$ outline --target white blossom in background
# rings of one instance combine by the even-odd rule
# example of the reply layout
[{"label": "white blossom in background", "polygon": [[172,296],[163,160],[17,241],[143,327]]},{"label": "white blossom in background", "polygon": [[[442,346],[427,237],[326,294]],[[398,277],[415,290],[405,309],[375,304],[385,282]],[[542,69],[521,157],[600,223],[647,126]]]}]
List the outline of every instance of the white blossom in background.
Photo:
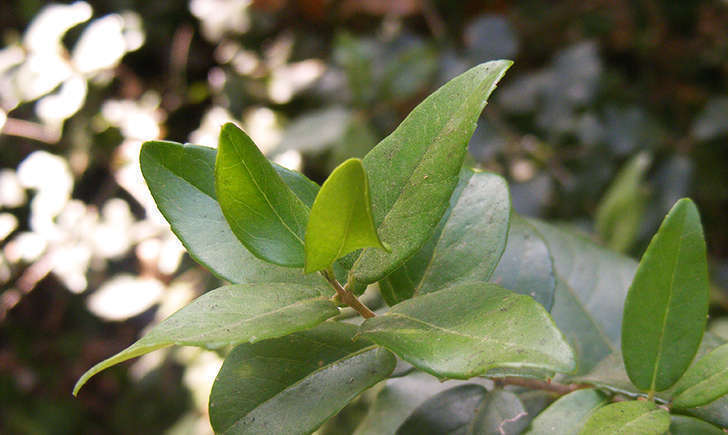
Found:
[{"label": "white blossom in background", "polygon": [[221,126],[228,122],[234,122],[235,120],[228,110],[220,106],[216,106],[208,110],[203,117],[200,126],[190,134],[189,139],[190,143],[206,146],[213,148],[217,148]]},{"label": "white blossom in background", "polygon": [[280,117],[276,112],[266,107],[255,107],[247,110],[243,115],[242,127],[264,154],[271,153],[280,141],[282,136],[282,127]]},{"label": "white blossom in background", "polygon": [[247,10],[251,0],[190,0],[189,7],[191,13],[200,20],[203,35],[209,40],[214,42],[219,41],[226,33],[239,34],[243,34],[249,29],[250,21]]},{"label": "white blossom in background", "polygon": [[9,213],[0,213],[0,242],[4,241],[12,232],[16,230],[18,226],[18,222],[17,218],[13,215]]},{"label": "white blossom in background", "polygon": [[269,96],[273,102],[280,104],[288,103],[296,94],[309,87],[325,73],[326,66],[323,61],[316,59],[309,59],[303,61],[289,64],[273,69],[268,87]]},{"label": "white blossom in background", "polygon": [[118,321],[140,314],[159,302],[164,290],[164,285],[156,279],[123,274],[110,279],[87,299],[87,305],[89,310],[96,315],[104,319]]},{"label": "white blossom in background", "polygon": [[26,196],[25,191],[22,186],[15,171],[7,168],[0,170],[0,207],[5,208],[14,208],[22,206],[26,201]]}]

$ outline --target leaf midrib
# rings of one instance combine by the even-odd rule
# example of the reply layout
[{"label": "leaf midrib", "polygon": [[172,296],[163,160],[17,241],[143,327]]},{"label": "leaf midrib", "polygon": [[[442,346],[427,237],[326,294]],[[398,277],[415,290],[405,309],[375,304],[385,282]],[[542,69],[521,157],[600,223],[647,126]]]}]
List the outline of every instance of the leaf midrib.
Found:
[{"label": "leaf midrib", "polygon": [[[278,212],[278,211],[273,205],[265,192],[258,183],[258,181],[251,171],[247,164],[236,143],[228,132],[224,132],[227,138],[233,146],[234,152],[238,157],[240,162],[243,166],[248,174],[256,189],[263,198],[266,203],[282,225],[291,233],[301,246],[303,246],[304,242],[301,238],[287,223]],[[289,200],[298,201],[302,205],[307,208],[294,194],[289,195]],[[279,175],[276,173],[275,175],[279,178],[281,182],[285,185]]]}]

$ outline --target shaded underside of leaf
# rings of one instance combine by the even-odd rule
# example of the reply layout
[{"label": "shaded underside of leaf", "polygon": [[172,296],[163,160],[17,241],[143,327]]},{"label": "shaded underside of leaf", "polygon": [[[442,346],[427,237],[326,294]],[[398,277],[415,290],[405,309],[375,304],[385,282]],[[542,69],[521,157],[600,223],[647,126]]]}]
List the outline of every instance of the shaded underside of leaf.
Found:
[{"label": "shaded underside of leaf", "polygon": [[528,424],[528,413],[518,396],[512,392],[498,389],[489,392],[479,406],[473,419],[469,426],[469,434],[476,435],[487,435],[491,434],[510,435],[516,435],[521,434]]},{"label": "shaded underside of leaf", "polygon": [[388,376],[394,368],[396,361],[392,354],[363,340],[353,342],[356,326],[334,322],[326,322],[313,329],[266,341],[238,346],[226,359],[217,377],[210,396],[210,420],[216,432],[235,433],[282,433],[291,434],[312,432],[360,393]]},{"label": "shaded underside of leaf", "polygon": [[305,271],[308,273],[328,268],[336,260],[357,249],[371,247],[385,248],[380,241],[372,219],[369,194],[369,188],[366,173],[359,159],[349,159],[336,168],[323,185],[316,198],[310,213],[305,239]]},{"label": "shaded underside of leaf", "polygon": [[595,411],[609,402],[607,396],[603,393],[597,390],[591,389],[581,389],[573,392],[561,397],[542,412],[531,422],[530,429],[526,434],[537,435],[545,435],[549,434],[558,435],[577,435],[581,429],[589,418]]},{"label": "shaded underside of leaf", "polygon": [[569,373],[574,367],[573,353],[543,307],[529,297],[517,294],[490,283],[461,284],[405,301],[395,306],[387,314],[366,320],[361,327],[361,335],[391,350],[416,367],[440,377],[465,379],[484,373],[494,367],[535,368]]},{"label": "shaded underside of leaf", "polygon": [[477,121],[489,95],[512,61],[492,61],[475,67],[450,81],[427,98],[411,112],[395,131],[368,153],[363,162],[370,180],[373,216],[380,236],[392,249],[389,253],[374,249],[365,250],[352,268],[352,279],[360,286],[377,281],[393,271],[416,252],[430,237],[448,206],[449,199],[456,185],[468,142],[475,129]]},{"label": "shaded underside of leaf", "polygon": [[698,434],[703,435],[723,435],[725,432],[716,426],[702,420],[692,417],[680,415],[671,415],[671,421],[669,429],[669,435],[694,435]]},{"label": "shaded underside of leaf", "polygon": [[316,288],[288,283],[263,283],[225,286],[204,294],[151,329],[146,335],[126,349],[89,369],[76,383],[74,394],[95,374],[107,368],[127,360],[161,348],[173,345],[186,345],[213,348],[276,337],[309,328],[339,313],[339,309],[328,299],[326,287]]},{"label": "shaded underside of leaf", "polygon": [[689,366],[700,344],[707,319],[709,289],[707,275],[706,249],[699,214],[691,200],[684,199],[677,202],[664,220],[657,233],[653,238],[641,260],[625,302],[622,335],[622,352],[627,372],[632,382],[641,390],[662,391],[674,384]]},{"label": "shaded underside of leaf", "polygon": [[397,430],[397,435],[409,435],[430,434],[434,435],[458,433],[467,427],[474,417],[480,404],[487,395],[487,391],[483,386],[474,384],[465,384],[442,392],[427,400],[414,411]]},{"label": "shaded underside of leaf", "polygon": [[689,368],[675,386],[675,396],[673,400],[673,406],[680,408],[691,408],[704,405],[728,393],[728,344],[724,344],[701,358]]},{"label": "shaded underside of leaf", "polygon": [[[140,158],[142,173],[159,209],[192,258],[221,278],[234,283],[277,282],[292,282],[316,285],[323,282],[323,278],[316,276],[305,276],[299,271],[274,265],[259,259],[247,250],[234,235],[223,215],[214,193],[214,168],[217,151],[207,147],[163,141],[145,142],[142,148]],[[304,202],[309,197],[312,202],[318,188],[316,184],[300,174],[275,165],[276,170]]]},{"label": "shaded underside of leaf", "polygon": [[304,263],[304,253],[303,242],[308,216],[308,208],[289,188],[270,163],[246,134],[232,123],[224,124],[221,132],[215,170],[215,182],[216,192],[221,209],[234,234],[252,253],[260,258],[279,265],[293,267],[302,267]]}]

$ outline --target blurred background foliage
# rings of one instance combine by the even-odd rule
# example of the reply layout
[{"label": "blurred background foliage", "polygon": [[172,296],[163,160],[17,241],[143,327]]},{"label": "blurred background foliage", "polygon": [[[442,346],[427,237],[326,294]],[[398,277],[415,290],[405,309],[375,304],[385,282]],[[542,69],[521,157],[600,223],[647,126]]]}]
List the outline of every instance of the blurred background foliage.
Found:
[{"label": "blurred background foliage", "polygon": [[[347,157],[362,156],[395,127],[420,100],[446,80],[483,61],[506,57],[516,61],[487,107],[470,145],[472,164],[508,177],[515,211],[572,225],[616,250],[638,258],[667,210],[680,196],[694,197],[702,214],[710,255],[713,287],[712,330],[728,337],[728,219],[728,1],[599,0],[538,2],[419,0],[193,0],[182,2],[108,0],[49,3],[39,0],[6,0],[0,3],[0,280],[0,433],[210,433],[206,415],[207,393],[221,361],[217,354],[190,348],[159,351],[101,374],[74,400],[70,393],[74,381],[89,366],[129,345],[148,326],[219,283],[187,257],[161,217],[141,179],[137,160],[141,141],[160,138],[215,146],[219,126],[230,119],[242,125],[271,159],[322,182],[333,167]],[[346,434],[361,402],[333,421]]]}]

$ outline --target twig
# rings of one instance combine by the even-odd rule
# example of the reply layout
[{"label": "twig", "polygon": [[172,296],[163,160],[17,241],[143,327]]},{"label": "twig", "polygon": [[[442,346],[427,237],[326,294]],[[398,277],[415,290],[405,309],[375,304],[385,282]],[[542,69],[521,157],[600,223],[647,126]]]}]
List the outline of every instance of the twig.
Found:
[{"label": "twig", "polygon": [[322,270],[321,273],[335,290],[339,299],[344,303],[358,312],[363,318],[371,318],[377,316],[370,309],[360,302],[356,296],[348,290],[343,287],[335,278],[332,270]]},{"label": "twig", "polygon": [[532,389],[554,392],[560,395],[564,395],[579,389],[592,388],[588,385],[584,384],[563,384],[539,380],[537,379],[525,378],[508,376],[501,378],[493,378],[493,381],[505,385],[511,385],[524,387]]}]

